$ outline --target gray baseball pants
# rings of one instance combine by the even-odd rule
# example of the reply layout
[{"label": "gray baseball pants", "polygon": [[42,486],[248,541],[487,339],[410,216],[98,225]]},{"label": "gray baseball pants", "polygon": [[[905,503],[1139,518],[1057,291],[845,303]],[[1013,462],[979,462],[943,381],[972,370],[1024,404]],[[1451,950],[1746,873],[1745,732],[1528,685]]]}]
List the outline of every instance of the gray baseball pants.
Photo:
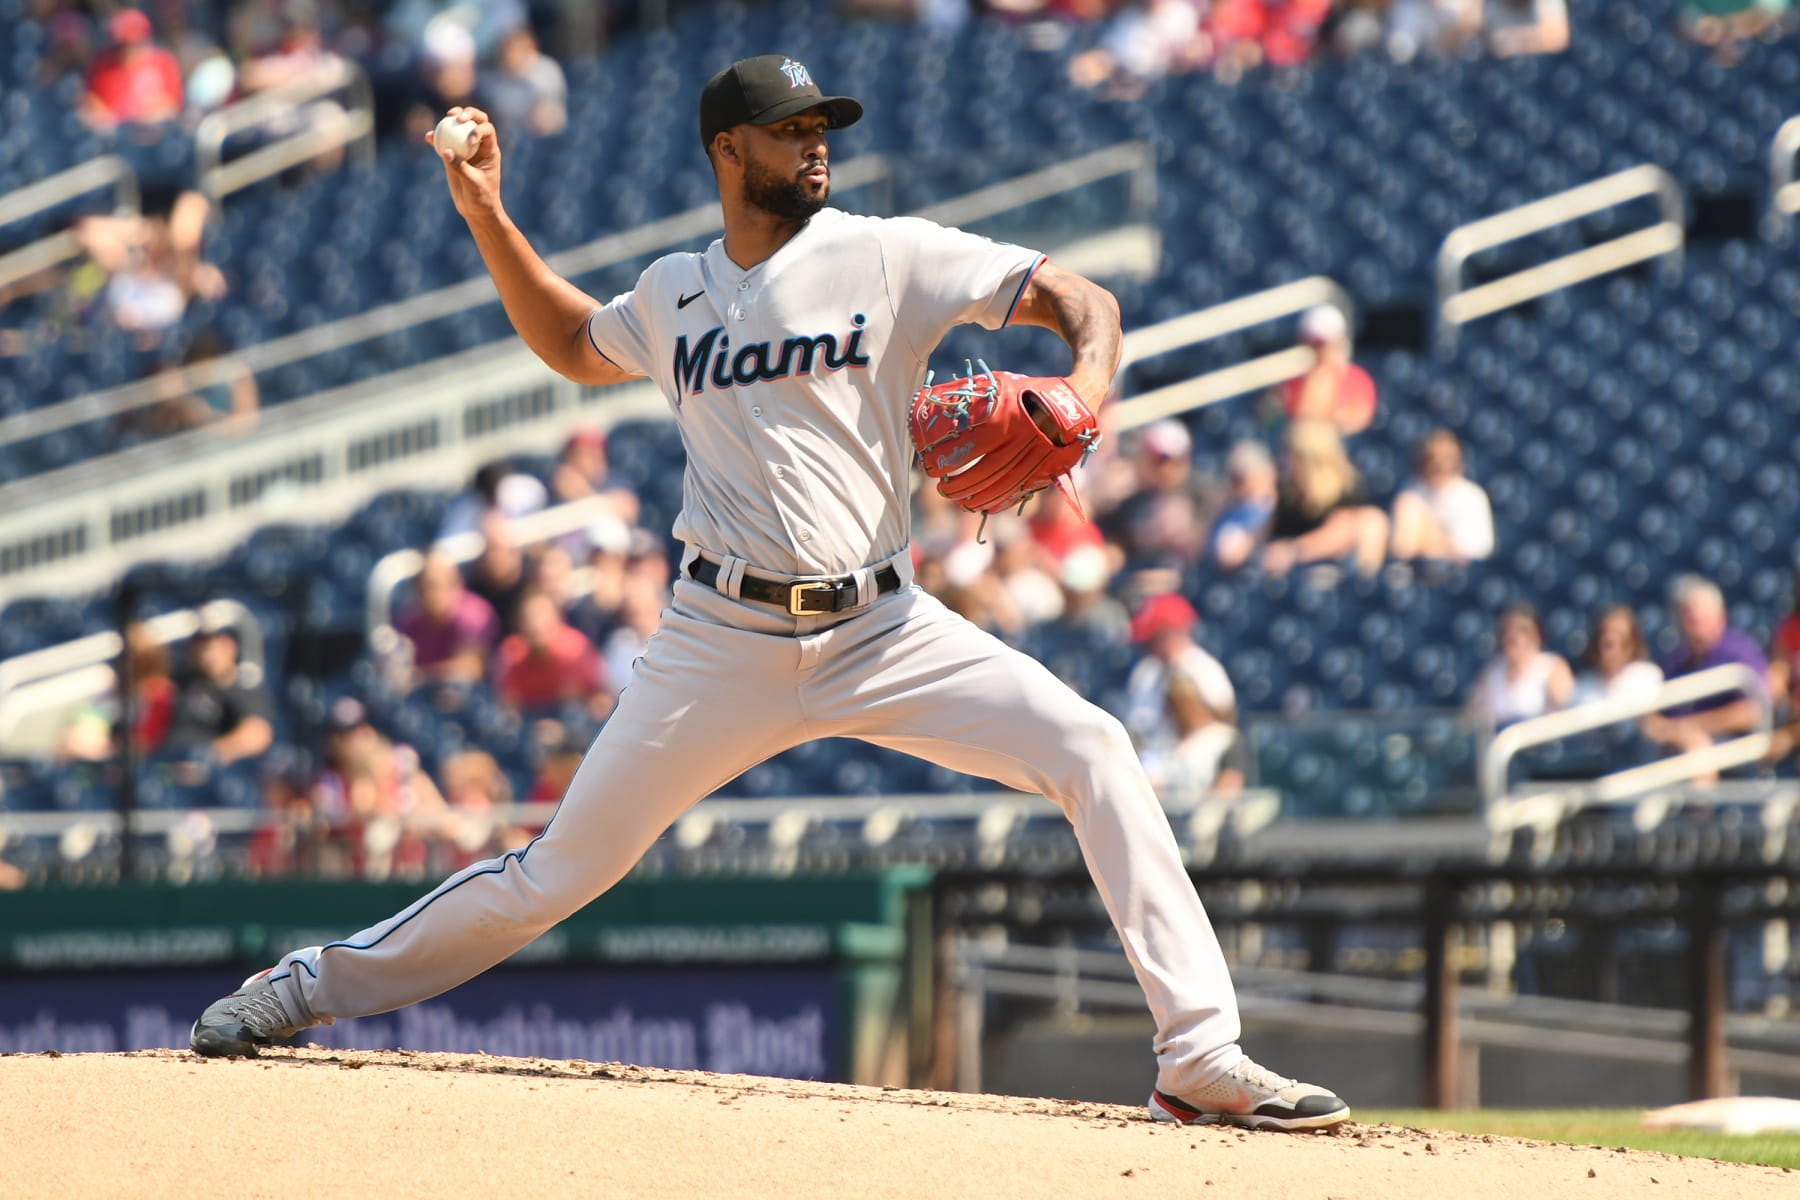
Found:
[{"label": "gray baseball pants", "polygon": [[1209,1083],[1242,1058],[1233,986],[1214,932],[1183,866],[1170,826],[1119,721],[1075,693],[1041,664],[975,627],[911,584],[910,562],[897,560],[904,586],[857,612],[793,618],[770,606],[731,599],[741,567],[722,573],[717,590],[684,578],[609,721],[588,752],[549,826],[527,848],[467,867],[400,913],[344,940],[287,954],[269,976],[291,1016],[310,1024],[389,1011],[439,995],[509,957],[619,881],[664,831],[696,802],[746,769],[798,743],[831,735],[857,738],[1052,799],[1065,811],[1157,1024],[1158,1088],[1178,1095]]}]

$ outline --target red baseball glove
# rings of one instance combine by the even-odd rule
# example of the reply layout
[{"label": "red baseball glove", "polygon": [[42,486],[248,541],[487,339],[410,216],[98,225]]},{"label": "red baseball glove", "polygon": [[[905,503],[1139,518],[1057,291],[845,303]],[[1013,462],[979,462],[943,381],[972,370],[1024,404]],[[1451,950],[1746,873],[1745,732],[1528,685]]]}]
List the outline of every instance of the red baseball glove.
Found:
[{"label": "red baseball glove", "polygon": [[1029,497],[1054,484],[1075,499],[1063,480],[1098,444],[1101,437],[1095,415],[1066,379],[993,372],[983,363],[968,376],[933,385],[930,374],[913,401],[908,426],[923,470],[936,481],[938,492],[969,512],[995,513],[1020,507]]}]

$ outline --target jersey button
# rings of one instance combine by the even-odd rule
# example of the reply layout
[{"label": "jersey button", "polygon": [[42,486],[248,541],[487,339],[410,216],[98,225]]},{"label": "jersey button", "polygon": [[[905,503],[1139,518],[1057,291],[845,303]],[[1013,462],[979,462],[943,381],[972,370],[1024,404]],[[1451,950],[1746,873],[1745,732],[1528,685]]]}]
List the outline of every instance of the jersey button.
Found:
[{"label": "jersey button", "polygon": [[782,466],[777,465],[773,469],[773,474],[776,479],[784,479],[786,472]]},{"label": "jersey button", "polygon": [[747,317],[747,312],[740,308],[736,310],[735,317],[739,321],[744,321]]},{"label": "jersey button", "polygon": [[752,406],[751,411],[752,415],[759,418],[762,414],[762,409],[758,406]]},{"label": "jersey button", "polygon": [[801,541],[808,541],[812,535],[811,531],[808,529],[802,528],[799,532],[798,536]]},{"label": "jersey button", "polygon": [[738,287],[740,291],[749,291],[751,284],[747,281],[741,281]]}]

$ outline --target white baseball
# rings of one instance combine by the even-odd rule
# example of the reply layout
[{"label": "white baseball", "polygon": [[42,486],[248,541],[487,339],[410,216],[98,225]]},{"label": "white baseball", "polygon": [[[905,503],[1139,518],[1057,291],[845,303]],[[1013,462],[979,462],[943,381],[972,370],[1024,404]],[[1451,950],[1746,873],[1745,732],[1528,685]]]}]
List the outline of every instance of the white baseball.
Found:
[{"label": "white baseball", "polygon": [[459,160],[467,159],[472,152],[471,138],[476,128],[476,123],[447,116],[435,127],[434,144],[437,148],[448,151]]}]

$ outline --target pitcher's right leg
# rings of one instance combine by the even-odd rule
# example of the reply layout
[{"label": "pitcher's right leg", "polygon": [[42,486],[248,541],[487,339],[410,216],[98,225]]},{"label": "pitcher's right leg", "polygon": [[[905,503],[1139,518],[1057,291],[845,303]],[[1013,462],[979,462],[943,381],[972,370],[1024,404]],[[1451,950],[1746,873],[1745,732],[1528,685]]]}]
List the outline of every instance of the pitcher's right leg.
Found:
[{"label": "pitcher's right leg", "polygon": [[670,824],[694,802],[751,766],[804,738],[804,725],[793,690],[799,650],[796,642],[722,626],[671,610],[544,832],[527,847],[462,870],[403,911],[344,940],[290,953],[274,968],[208,1009],[194,1030],[194,1048],[209,1054],[250,1054],[256,1045],[335,1018],[386,1012],[440,994],[505,959],[616,883]]}]

